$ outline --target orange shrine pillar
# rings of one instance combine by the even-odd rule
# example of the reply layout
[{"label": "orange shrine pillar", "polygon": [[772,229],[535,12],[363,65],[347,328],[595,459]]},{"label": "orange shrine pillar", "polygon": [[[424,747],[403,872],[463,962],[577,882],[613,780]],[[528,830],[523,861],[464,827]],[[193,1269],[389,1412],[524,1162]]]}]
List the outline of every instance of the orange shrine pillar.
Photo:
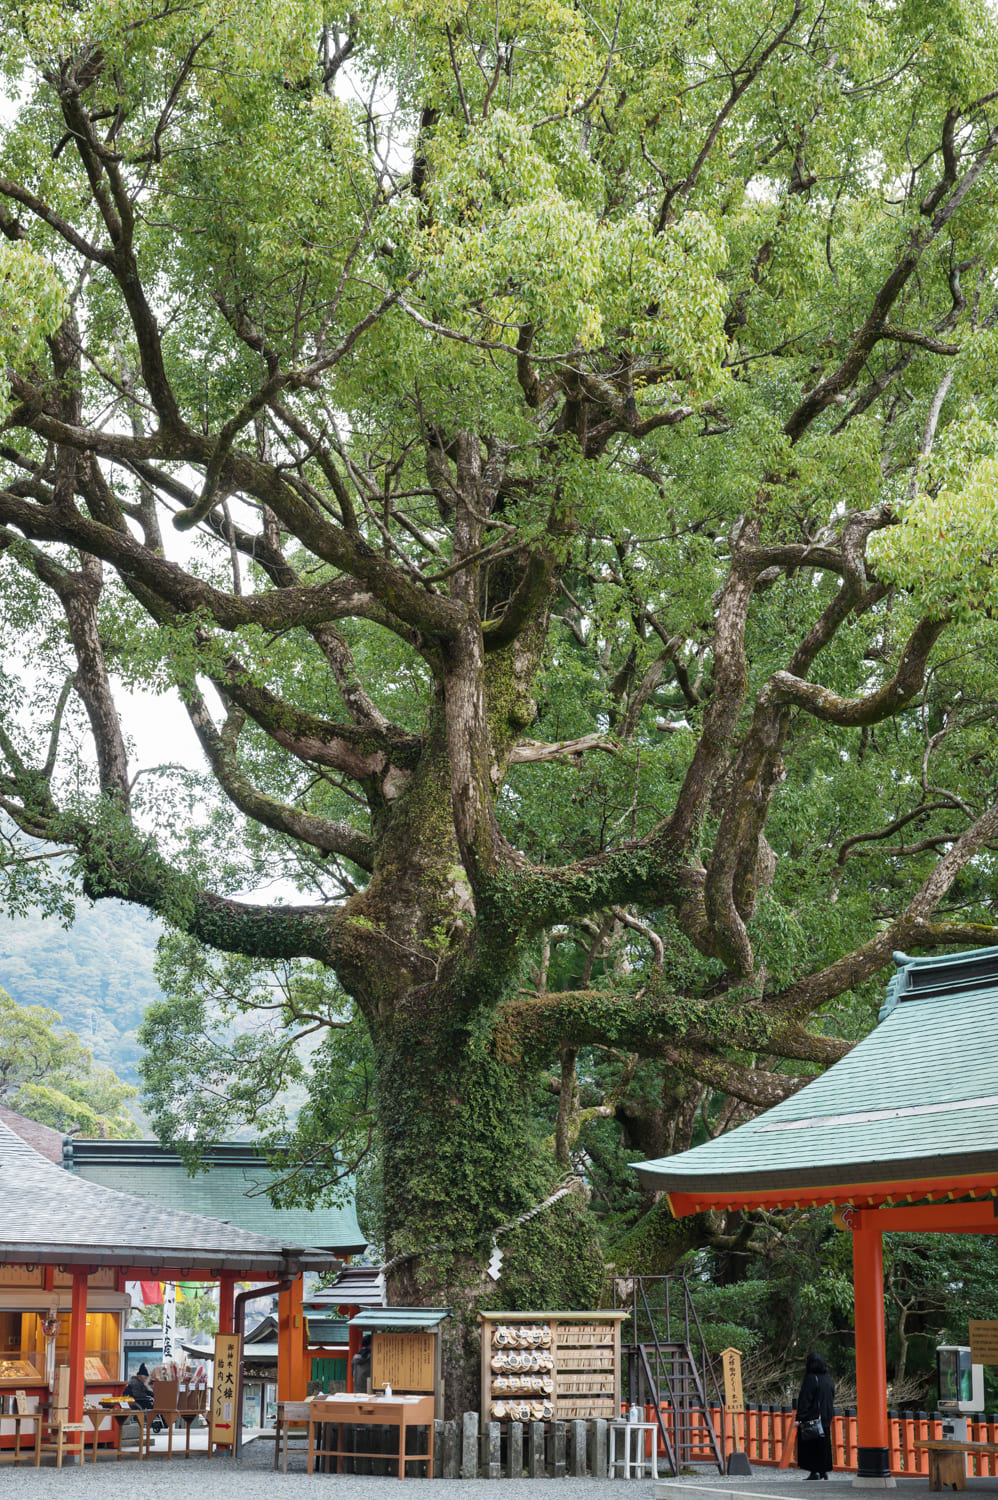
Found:
[{"label": "orange shrine pillar", "polygon": [[74,1423],[82,1423],[85,1395],[86,1323],[88,1267],[84,1265],[72,1267],[71,1309],[68,1359],[69,1367],[68,1407],[67,1420]]},{"label": "orange shrine pillar", "polygon": [[300,1275],[295,1277],[290,1288],[279,1293],[278,1346],[278,1401],[303,1401],[307,1395],[308,1372],[305,1350],[305,1329],[302,1309],[303,1295],[302,1279]]},{"label": "orange shrine pillar", "polygon": [[854,1289],[857,1393],[857,1487],[892,1488],[896,1485],[890,1474],[889,1463],[882,1235],[880,1229],[865,1227],[865,1214],[852,1232]]},{"label": "orange shrine pillar", "polygon": [[232,1334],[234,1330],[234,1295],[235,1279],[232,1275],[221,1273],[219,1281],[219,1322],[218,1333],[223,1334]]}]

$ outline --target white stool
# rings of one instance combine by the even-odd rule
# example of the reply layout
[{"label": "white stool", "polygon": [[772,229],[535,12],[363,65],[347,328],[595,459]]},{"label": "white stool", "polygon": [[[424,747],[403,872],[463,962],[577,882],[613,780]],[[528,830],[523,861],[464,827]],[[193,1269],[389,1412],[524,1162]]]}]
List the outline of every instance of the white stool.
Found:
[{"label": "white stool", "polygon": [[[609,1442],[608,1465],[610,1478],[618,1478],[616,1450],[618,1434],[622,1439],[623,1478],[644,1478],[646,1466],[650,1467],[650,1477],[657,1480],[657,1458],[658,1430],[657,1423],[631,1422],[624,1420],[615,1420],[608,1423]],[[645,1433],[652,1433],[651,1451],[648,1456],[645,1452]]]}]

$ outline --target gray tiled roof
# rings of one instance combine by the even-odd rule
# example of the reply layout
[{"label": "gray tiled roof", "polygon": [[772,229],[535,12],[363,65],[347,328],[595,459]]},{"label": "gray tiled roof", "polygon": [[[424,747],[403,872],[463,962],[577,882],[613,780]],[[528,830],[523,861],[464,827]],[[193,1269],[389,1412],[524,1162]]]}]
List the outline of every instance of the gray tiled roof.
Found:
[{"label": "gray tiled roof", "polygon": [[977,1174],[998,1179],[998,948],[937,960],[921,960],[895,955],[901,972],[892,982],[880,1024],[846,1056],[797,1093],[750,1122],[686,1152],[636,1165],[639,1177],[650,1189],[695,1194],[741,1192],[958,1177]]},{"label": "gray tiled roof", "polygon": [[386,1302],[384,1271],[379,1267],[350,1264],[341,1270],[333,1283],[311,1298],[312,1305],[370,1307],[384,1306]]},{"label": "gray tiled roof", "polygon": [[0,1263],[51,1262],[74,1264],[89,1262],[120,1265],[242,1271],[275,1275],[302,1268],[329,1269],[336,1263],[328,1252],[238,1228],[219,1219],[180,1212],[131,1195],[87,1182],[41,1156],[6,1126],[0,1123]]},{"label": "gray tiled roof", "polygon": [[61,1163],[63,1155],[63,1133],[52,1128],[30,1119],[0,1104],[0,1121],[43,1156],[56,1163]]},{"label": "gray tiled roof", "polygon": [[66,1137],[64,1163],[83,1178],[178,1211],[220,1218],[231,1224],[290,1243],[315,1244],[344,1256],[364,1250],[366,1241],[358,1226],[352,1195],[340,1205],[305,1208],[274,1208],[264,1190],[275,1175],[253,1143],[228,1142],[207,1148],[202,1159],[206,1169],[191,1177],[177,1153],[150,1140],[93,1140]]}]

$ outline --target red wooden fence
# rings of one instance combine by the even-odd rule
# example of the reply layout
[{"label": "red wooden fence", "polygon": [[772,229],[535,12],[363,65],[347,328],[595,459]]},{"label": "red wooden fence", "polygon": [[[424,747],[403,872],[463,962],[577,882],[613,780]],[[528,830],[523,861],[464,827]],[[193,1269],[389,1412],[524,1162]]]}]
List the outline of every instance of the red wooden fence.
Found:
[{"label": "red wooden fence", "polygon": [[[745,1451],[752,1466],[792,1467],[795,1461],[796,1427],[794,1408],[749,1407],[744,1412],[728,1413],[719,1407],[710,1408],[714,1429],[726,1460],[734,1450]],[[943,1436],[939,1414],[889,1413],[889,1460],[892,1476],[928,1476],[928,1454],[914,1448],[914,1441]],[[857,1426],[855,1413],[848,1409],[835,1415],[831,1432],[834,1469],[841,1471],[856,1470]],[[710,1463],[715,1461],[705,1423],[694,1413],[688,1414],[690,1442],[680,1457],[685,1461]],[[998,1443],[998,1417],[968,1419],[968,1437],[974,1441]],[[971,1455],[967,1474],[973,1477],[998,1477],[998,1455]],[[672,1437],[670,1411],[663,1405],[665,1424]],[[654,1421],[654,1407],[646,1408],[646,1421]],[[660,1452],[664,1451],[661,1437],[657,1438]],[[653,1435],[647,1434],[649,1452]]]}]

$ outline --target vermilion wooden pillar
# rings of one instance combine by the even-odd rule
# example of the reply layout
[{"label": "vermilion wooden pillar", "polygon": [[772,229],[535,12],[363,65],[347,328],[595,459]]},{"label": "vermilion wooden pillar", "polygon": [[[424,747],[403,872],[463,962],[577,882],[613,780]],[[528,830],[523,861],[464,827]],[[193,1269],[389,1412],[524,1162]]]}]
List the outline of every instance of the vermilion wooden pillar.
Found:
[{"label": "vermilion wooden pillar", "polygon": [[85,1394],[86,1321],[88,1270],[87,1266],[73,1266],[72,1273],[71,1311],[68,1361],[69,1369],[68,1421],[82,1423]]},{"label": "vermilion wooden pillar", "polygon": [[882,1237],[881,1228],[855,1227],[852,1236],[855,1310],[857,1401],[857,1476],[854,1484],[861,1487],[894,1488],[895,1482],[890,1475],[889,1463]]},{"label": "vermilion wooden pillar", "polygon": [[230,1334],[234,1332],[234,1297],[235,1277],[222,1273],[219,1279],[219,1334]]},{"label": "vermilion wooden pillar", "polygon": [[290,1288],[279,1293],[278,1360],[278,1401],[303,1401],[307,1393],[308,1371],[305,1350],[305,1331],[302,1307],[303,1297],[302,1278],[298,1275]]}]

